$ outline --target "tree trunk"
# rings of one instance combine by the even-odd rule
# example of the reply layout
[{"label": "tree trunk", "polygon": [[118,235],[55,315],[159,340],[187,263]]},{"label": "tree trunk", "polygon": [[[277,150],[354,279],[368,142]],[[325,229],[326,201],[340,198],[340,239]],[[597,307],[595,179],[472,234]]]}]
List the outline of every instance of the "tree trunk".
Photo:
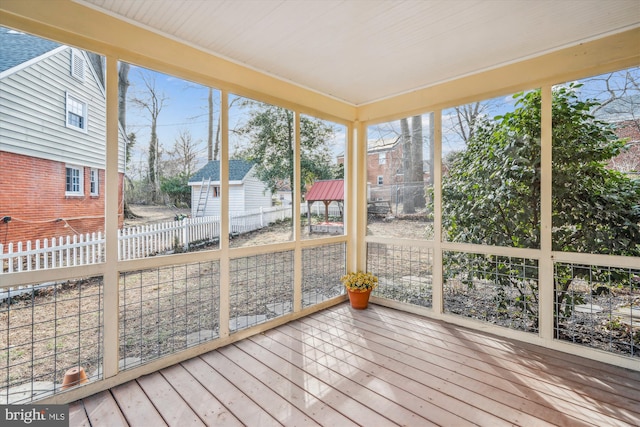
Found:
[{"label": "tree trunk", "polygon": [[[126,117],[127,105],[126,101],[128,88],[130,84],[128,77],[130,66],[127,62],[120,62],[118,72],[118,103],[119,121],[125,134],[125,138],[129,137],[126,124]],[[123,180],[122,193],[123,213],[125,218],[129,219],[137,217],[131,210],[125,196],[125,189],[126,187],[125,180]],[[126,169],[130,150],[129,141],[126,141],[125,156],[125,179],[126,177]]]},{"label": "tree trunk", "polygon": [[118,95],[119,99],[118,103],[119,113],[119,120],[124,131],[127,132],[126,125],[126,99],[128,88],[130,84],[128,77],[130,66],[127,62],[121,62],[118,73]]},{"label": "tree trunk", "polygon": [[411,149],[411,141],[408,122],[406,118],[400,120],[401,128],[402,153],[403,161],[403,214],[410,214],[415,213],[415,207],[410,185],[412,168]]},{"label": "tree trunk", "polygon": [[150,186],[151,196],[151,201],[156,203],[157,195],[156,187],[157,161],[157,135],[156,131],[157,125],[157,121],[156,117],[152,117],[151,130],[151,137],[149,147],[148,169],[149,167],[148,177]]},{"label": "tree trunk", "polygon": [[220,140],[221,124],[220,119],[220,115],[217,122],[216,136],[215,139],[215,143],[213,155],[213,160],[218,160],[219,152]]},{"label": "tree trunk", "polygon": [[422,115],[412,117],[412,127],[411,142],[412,152],[411,156],[412,160],[412,170],[411,185],[414,203],[415,208],[425,208],[426,204],[424,189],[424,175],[423,150]]}]

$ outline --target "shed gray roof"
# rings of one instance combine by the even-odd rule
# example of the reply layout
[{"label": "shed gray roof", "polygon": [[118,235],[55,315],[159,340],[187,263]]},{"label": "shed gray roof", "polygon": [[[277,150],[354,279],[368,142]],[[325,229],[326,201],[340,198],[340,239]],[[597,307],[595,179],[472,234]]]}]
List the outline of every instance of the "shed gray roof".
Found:
[{"label": "shed gray roof", "polygon": [[[220,181],[220,161],[209,161],[205,166],[193,174],[193,176],[189,179],[189,183],[198,183],[205,179],[205,180],[210,179],[214,182],[216,181]],[[243,160],[229,160],[229,181],[242,181],[253,166],[253,163]]]},{"label": "shed gray roof", "polygon": [[38,37],[12,30],[4,27],[0,27],[0,72],[3,72],[57,48],[62,45],[61,44]]}]

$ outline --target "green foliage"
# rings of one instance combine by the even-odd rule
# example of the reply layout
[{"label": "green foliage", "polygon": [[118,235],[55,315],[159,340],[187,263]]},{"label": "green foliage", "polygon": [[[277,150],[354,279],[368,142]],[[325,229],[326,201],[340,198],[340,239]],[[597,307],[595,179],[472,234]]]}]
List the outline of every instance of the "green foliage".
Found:
[{"label": "green foliage", "polygon": [[492,121],[480,119],[466,150],[452,157],[449,173],[443,185],[443,198],[445,205],[443,219],[443,224],[448,233],[448,240],[500,246],[539,247],[540,175],[540,114],[539,93],[532,92],[520,95],[514,111]]},{"label": "green foliage", "polygon": [[168,195],[171,201],[175,206],[190,205],[191,195],[191,190],[188,184],[188,175],[181,173],[172,177],[161,177],[161,184],[160,188],[162,192]]},{"label": "green foliage", "polygon": [[127,139],[125,154],[125,161],[127,165],[128,165],[131,159],[131,154],[132,150],[135,145],[137,136],[136,133],[132,132],[128,134]]},{"label": "green foliage", "polygon": [[[541,93],[537,90],[513,95],[516,100],[515,110],[490,120],[479,120],[466,150],[449,157],[449,172],[443,184],[443,227],[450,241],[523,248],[540,248],[540,225],[541,177],[540,173]],[[616,138],[609,124],[597,120],[590,112],[598,105],[595,101],[581,101],[576,94],[579,84],[554,89],[552,102],[553,168],[552,190],[553,194],[553,250],[563,251],[636,256],[640,255],[640,181],[606,167],[608,160],[619,154],[625,142]],[[584,272],[558,268],[556,285],[558,310],[566,311],[576,301],[569,301],[566,292],[573,280]],[[506,271],[501,271],[496,282],[501,286],[517,284],[524,295],[532,295],[523,288],[533,286],[528,277]],[[447,262],[448,276],[459,276],[464,263],[452,256]],[[607,271],[615,279],[616,271]],[[619,278],[623,278],[625,273],[620,271]],[[474,257],[464,253],[465,258]]]},{"label": "green foliage", "polygon": [[554,166],[553,200],[554,250],[563,251],[640,256],[640,181],[631,179],[623,173],[605,167],[608,160],[618,155],[624,147],[625,141],[616,139],[611,126],[594,118],[589,111],[598,105],[595,101],[579,101],[572,86],[561,88],[555,92],[553,108]]},{"label": "green foliage", "polygon": [[[294,122],[294,115],[292,111],[271,105],[252,103],[252,109],[248,122],[239,130],[240,134],[248,137],[251,145],[235,154],[239,157],[255,163],[258,177],[267,184],[271,191],[275,192],[280,185],[293,183],[294,151],[295,147]],[[334,132],[333,128],[322,121],[304,116],[300,117],[301,153],[300,163],[301,171],[301,192],[304,192],[305,184],[321,179],[331,179],[334,174],[330,150],[327,143]]]},{"label": "green foliage", "polygon": [[[480,122],[465,151],[459,153],[452,158],[448,176],[443,185],[443,197],[445,204],[443,223],[451,241],[516,247],[537,248],[540,243],[540,90],[515,95],[517,109],[491,121]],[[553,245],[553,250],[622,255],[640,255],[640,183],[619,172],[606,168],[607,161],[619,154],[624,145],[624,141],[616,139],[609,125],[594,118],[589,111],[598,104],[593,101],[580,101],[575,93],[579,84],[556,89],[553,94]]]},{"label": "green foliage", "polygon": [[338,163],[333,166],[332,170],[332,174],[331,178],[334,179],[344,179],[344,163]]}]

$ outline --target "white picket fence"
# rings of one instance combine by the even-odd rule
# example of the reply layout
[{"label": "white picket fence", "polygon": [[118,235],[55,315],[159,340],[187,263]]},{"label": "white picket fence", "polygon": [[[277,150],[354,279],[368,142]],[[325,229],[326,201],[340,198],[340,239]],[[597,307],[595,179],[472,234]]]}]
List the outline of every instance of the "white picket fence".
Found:
[{"label": "white picket fence", "polygon": [[[104,249],[105,239],[102,232],[49,239],[5,244],[0,244],[0,274],[27,271],[92,264],[104,262]],[[118,231],[118,254],[119,260],[137,259],[178,250],[186,250],[193,244],[217,240],[220,235],[220,216],[188,218],[177,221],[125,228]],[[291,206],[258,209],[247,212],[230,213],[230,233],[240,234],[266,227],[271,223],[291,217],[292,211]]]},{"label": "white picket fence", "polygon": [[4,272],[17,272],[97,263],[103,261],[104,255],[104,238],[102,232],[70,236],[25,242],[11,243],[4,245],[0,244],[0,274]]}]

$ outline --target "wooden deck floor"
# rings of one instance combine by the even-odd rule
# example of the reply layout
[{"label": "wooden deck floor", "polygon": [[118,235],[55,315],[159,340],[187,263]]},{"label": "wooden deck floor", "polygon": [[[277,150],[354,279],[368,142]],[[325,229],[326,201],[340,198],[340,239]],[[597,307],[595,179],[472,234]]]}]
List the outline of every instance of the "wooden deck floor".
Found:
[{"label": "wooden deck floor", "polygon": [[71,425],[114,426],[125,425],[142,426],[241,425],[256,426],[297,425],[351,426],[427,425],[462,426],[468,425],[575,426],[585,425],[598,426],[640,425],[640,373],[622,369],[538,347],[508,340],[375,305],[364,311],[353,310],[345,303],[114,388],[74,403],[70,407]]}]

